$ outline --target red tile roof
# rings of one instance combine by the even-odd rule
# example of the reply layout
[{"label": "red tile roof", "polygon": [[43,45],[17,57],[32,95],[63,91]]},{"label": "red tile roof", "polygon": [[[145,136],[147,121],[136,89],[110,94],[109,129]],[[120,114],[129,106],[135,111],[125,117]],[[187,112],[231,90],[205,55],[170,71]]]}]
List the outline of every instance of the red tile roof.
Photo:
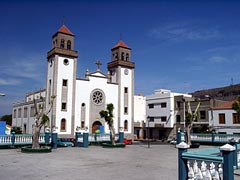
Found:
[{"label": "red tile roof", "polygon": [[232,104],[237,101],[230,101],[232,102],[228,102],[223,105],[218,107],[212,108],[214,110],[221,110],[228,109],[232,109]]},{"label": "red tile roof", "polygon": [[124,48],[131,49],[121,40],[111,49],[114,49],[118,47],[123,47]]},{"label": "red tile roof", "polygon": [[58,32],[70,35],[74,36],[74,34],[64,25],[62,25],[58,31]]}]

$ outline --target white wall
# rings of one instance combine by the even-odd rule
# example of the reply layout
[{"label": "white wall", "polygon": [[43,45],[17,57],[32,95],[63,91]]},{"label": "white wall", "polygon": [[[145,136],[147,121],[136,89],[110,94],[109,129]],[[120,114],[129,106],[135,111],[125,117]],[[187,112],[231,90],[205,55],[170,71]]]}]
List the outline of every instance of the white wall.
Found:
[{"label": "white wall", "polygon": [[[209,125],[214,127],[218,126],[216,127],[222,127],[222,129],[220,128],[219,129],[217,128],[216,131],[219,132],[226,132],[227,134],[240,133],[240,124],[233,124],[233,113],[235,113],[237,112],[231,109],[222,109],[220,110],[209,110],[209,114],[210,120]],[[219,124],[219,115],[220,113],[224,113],[225,115],[225,124]]]},{"label": "white wall", "polygon": [[[52,95],[53,81],[54,70],[55,66],[54,61],[55,58],[51,58],[48,62],[47,67],[47,78],[46,82],[47,80],[46,85],[46,101],[47,103],[46,104],[48,110],[48,106],[49,102],[48,101]],[[51,80],[51,86],[49,89],[49,80]],[[56,60],[58,56],[59,55],[56,55]],[[51,90],[50,91],[50,92],[47,91]]]},{"label": "white wall", "polygon": [[[120,105],[121,103],[120,112],[120,126],[123,127],[124,127],[124,121],[127,120],[128,122],[128,131],[123,131],[126,133],[132,133],[132,129],[133,123],[132,124],[133,112],[133,105],[132,107],[133,101],[132,93],[133,89],[133,83],[132,85],[133,80],[132,79],[134,71],[133,69],[128,69],[128,74],[126,74],[123,72],[127,69],[125,68],[120,68],[121,81],[119,85],[120,85],[121,91],[120,98],[121,96]],[[126,115],[124,112],[124,87],[127,87],[128,89],[128,112]]]},{"label": "white wall", "polygon": [[[183,95],[184,96],[191,97],[191,95],[178,93],[174,93],[169,90],[161,89],[157,90],[155,90],[154,94],[146,96],[146,116],[153,117],[154,117],[154,122],[150,122],[150,127],[154,127],[154,124],[160,124],[165,126],[163,127],[172,128],[173,128],[174,124],[175,124],[176,120],[174,109],[175,104],[174,103],[174,97],[177,96]],[[168,105],[165,107],[161,107],[161,103],[165,103]],[[166,121],[162,121],[161,117],[165,117],[167,118]],[[153,104],[154,106],[153,108],[149,108],[149,104]]]},{"label": "white wall", "polygon": [[[81,113],[81,104],[85,102],[86,108],[85,126],[91,127],[90,126],[89,122],[90,108],[90,96],[91,92],[95,89],[100,89],[104,92],[106,99],[106,104],[111,103],[113,103],[114,107],[114,126],[116,130],[117,133],[118,131],[118,85],[114,84],[107,83],[107,79],[105,78],[101,78],[93,77],[89,76],[89,81],[81,80],[77,80],[76,87],[76,98],[75,105],[76,103],[75,110],[75,125],[74,130],[78,126],[82,126],[80,125]],[[108,126],[105,126],[105,132],[109,133],[109,129]],[[89,130],[91,128],[88,128],[88,132]]]},{"label": "white wall", "polygon": [[[70,58],[66,58],[69,60],[69,64],[68,65],[64,65],[64,59],[67,59],[64,57],[60,57],[59,55],[58,60],[58,67],[57,86],[56,105],[56,127],[58,127],[57,132],[61,134],[71,134],[72,118],[72,102],[73,96],[72,98],[73,86],[73,80],[74,64],[74,60]],[[63,79],[67,79],[68,80],[67,89],[68,87],[67,98],[67,108],[66,106],[67,111],[65,111],[61,109],[62,101],[62,83]],[[62,118],[66,119],[66,131],[62,132],[60,132],[61,122]]]},{"label": "white wall", "polygon": [[[34,117],[30,117],[31,107],[34,106],[33,101],[33,99],[40,99],[41,96],[44,97],[46,96],[46,92],[45,90],[43,91],[38,91],[31,93],[27,94],[24,102],[16,103],[13,105],[12,114],[12,127],[21,127],[24,134],[24,124],[26,124],[26,132],[27,134],[31,134],[32,132],[32,126],[35,120]],[[27,108],[27,115],[25,118],[24,113],[24,108]],[[19,109],[21,109],[21,117],[19,117]],[[14,110],[16,110],[16,117],[14,117]],[[41,131],[42,133],[43,131],[43,127]]]},{"label": "white wall", "polygon": [[46,91],[44,90],[45,91],[40,91],[34,92],[26,96],[26,102],[34,101],[32,100],[34,99],[40,99],[40,97],[44,97],[42,98],[46,97]]},{"label": "white wall", "polygon": [[146,97],[141,96],[141,95],[139,96],[135,95],[134,98],[134,122],[141,122],[146,120]]},{"label": "white wall", "polygon": [[[152,117],[154,117],[154,123],[153,122],[152,125],[155,123],[164,125],[164,127],[173,127],[174,121],[174,116],[170,115],[173,110],[174,112],[174,97],[172,93],[167,91],[160,93],[155,91],[155,94],[147,96],[146,99],[146,110],[147,116]],[[166,103],[166,107],[161,107],[161,103]],[[161,118],[162,117],[166,117],[167,119],[166,121],[162,121]],[[153,108],[149,108],[149,104],[153,104],[154,106]]]}]

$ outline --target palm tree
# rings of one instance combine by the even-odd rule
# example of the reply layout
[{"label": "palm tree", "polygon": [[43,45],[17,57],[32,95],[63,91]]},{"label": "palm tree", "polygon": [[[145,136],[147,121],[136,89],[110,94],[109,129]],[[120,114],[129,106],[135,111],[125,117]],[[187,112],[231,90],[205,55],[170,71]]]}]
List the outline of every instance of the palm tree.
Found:
[{"label": "palm tree", "polygon": [[49,120],[49,117],[47,116],[51,110],[53,105],[53,102],[55,98],[55,96],[52,96],[51,99],[49,108],[47,111],[45,108],[44,98],[42,97],[40,97],[40,102],[44,102],[39,104],[38,103],[36,99],[33,100],[34,104],[35,114],[34,116],[35,120],[32,126],[33,141],[32,142],[32,149],[35,149],[40,148],[39,142],[39,138],[41,129],[44,125],[46,125]]},{"label": "palm tree", "polygon": [[107,104],[107,106],[106,110],[103,110],[99,112],[101,118],[104,118],[107,123],[109,126],[110,131],[111,135],[111,141],[112,145],[115,145],[115,132],[113,124],[113,116],[114,118],[113,114],[114,106],[111,102],[110,104]]},{"label": "palm tree", "polygon": [[232,109],[236,111],[237,112],[238,120],[240,117],[240,96],[237,97],[237,101],[235,101],[232,105]]}]

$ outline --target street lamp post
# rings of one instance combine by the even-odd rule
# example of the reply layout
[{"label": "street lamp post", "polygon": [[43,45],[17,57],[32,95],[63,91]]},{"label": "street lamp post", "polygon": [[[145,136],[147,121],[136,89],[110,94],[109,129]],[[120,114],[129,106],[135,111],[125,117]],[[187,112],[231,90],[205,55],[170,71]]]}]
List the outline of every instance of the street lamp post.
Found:
[{"label": "street lamp post", "polygon": [[147,119],[148,125],[147,131],[148,143],[148,148],[150,148],[150,144],[149,133],[150,135],[149,129],[149,125],[150,117],[148,115]]}]

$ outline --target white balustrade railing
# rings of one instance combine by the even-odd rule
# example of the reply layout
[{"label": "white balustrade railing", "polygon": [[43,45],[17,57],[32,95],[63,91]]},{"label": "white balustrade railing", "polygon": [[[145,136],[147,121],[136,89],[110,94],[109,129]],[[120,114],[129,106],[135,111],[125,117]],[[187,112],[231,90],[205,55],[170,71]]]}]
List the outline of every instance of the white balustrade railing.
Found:
[{"label": "white balustrade railing", "polygon": [[207,162],[207,163],[204,161],[199,161],[193,160],[195,161],[188,161],[187,165],[188,167],[188,180],[218,180],[222,179],[222,174],[223,172],[222,165],[221,163]]},{"label": "white balustrade railing", "polygon": [[11,135],[1,135],[0,138],[0,144],[11,144],[12,143],[11,140]]},{"label": "white balustrade railing", "polygon": [[[110,134],[89,134],[88,141],[91,142],[99,142],[110,141]],[[117,134],[115,134],[115,141],[118,141],[119,139],[119,135]]]},{"label": "white balustrade railing", "polygon": [[191,140],[197,142],[211,142],[224,143],[228,143],[229,141],[229,140],[233,139],[237,142],[239,142],[240,138],[240,135],[230,134],[191,134]]},{"label": "white balustrade railing", "polygon": [[[0,135],[0,145],[9,145],[14,144],[18,145],[25,144],[32,144],[32,135],[30,134],[16,134],[12,135]],[[45,134],[40,134],[39,139],[39,143],[45,143]],[[13,141],[14,139],[14,143]]]}]

